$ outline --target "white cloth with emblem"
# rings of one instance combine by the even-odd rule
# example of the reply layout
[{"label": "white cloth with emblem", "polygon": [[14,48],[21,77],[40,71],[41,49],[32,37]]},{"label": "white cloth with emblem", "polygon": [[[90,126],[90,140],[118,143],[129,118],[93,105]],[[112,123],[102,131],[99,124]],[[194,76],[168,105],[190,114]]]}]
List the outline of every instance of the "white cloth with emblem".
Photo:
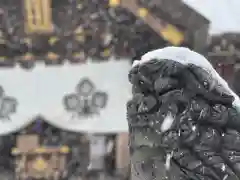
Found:
[{"label": "white cloth with emblem", "polygon": [[[0,135],[6,134],[17,131],[26,126],[33,121],[36,116],[40,115],[49,123],[59,128],[75,132],[88,132],[97,133],[126,132],[128,131],[128,127],[126,119],[126,103],[129,99],[131,95],[131,88],[127,76],[131,65],[128,60],[123,60],[117,61],[113,59],[108,61],[100,63],[89,63],[76,65],[66,64],[62,66],[45,67],[44,65],[38,64],[36,66],[33,70],[27,71],[18,67],[6,69],[1,69],[0,74],[0,86],[5,90],[5,96],[9,96],[15,98],[18,103],[16,113],[10,114],[9,118],[1,119],[0,117]],[[97,91],[105,92],[108,96],[105,108],[99,110],[99,114],[93,114],[89,116],[76,116],[66,111],[63,104],[63,97],[68,94],[74,93],[77,85],[83,78],[88,78],[94,85]]]}]

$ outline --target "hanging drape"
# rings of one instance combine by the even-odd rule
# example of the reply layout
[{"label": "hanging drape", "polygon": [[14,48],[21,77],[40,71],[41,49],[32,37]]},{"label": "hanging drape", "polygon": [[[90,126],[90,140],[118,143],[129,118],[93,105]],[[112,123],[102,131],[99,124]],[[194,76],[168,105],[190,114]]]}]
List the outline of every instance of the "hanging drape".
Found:
[{"label": "hanging drape", "polygon": [[9,69],[1,69],[0,74],[1,97],[0,100],[0,135],[10,133],[18,130],[26,126],[33,121],[35,117],[40,115],[51,124],[62,129],[77,132],[124,132],[128,130],[126,119],[126,109],[125,105],[131,94],[130,86],[127,80],[127,76],[130,66],[129,61],[111,61],[100,63],[90,63],[78,65],[66,65],[58,67],[47,67],[39,65],[35,67],[32,71],[25,71],[18,67]]}]

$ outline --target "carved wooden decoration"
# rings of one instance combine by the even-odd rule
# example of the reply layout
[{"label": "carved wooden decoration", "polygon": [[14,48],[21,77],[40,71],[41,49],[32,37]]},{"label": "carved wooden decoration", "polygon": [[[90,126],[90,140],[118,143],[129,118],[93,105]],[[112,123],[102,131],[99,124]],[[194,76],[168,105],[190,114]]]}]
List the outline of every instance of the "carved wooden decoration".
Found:
[{"label": "carved wooden decoration", "polygon": [[[15,172],[17,179],[22,180],[29,179],[27,178],[34,179],[41,179],[41,178],[54,180],[58,180],[63,177],[67,173],[65,169],[66,163],[66,156],[69,152],[69,146],[55,147],[49,147],[45,146],[41,147],[38,144],[38,135],[21,135],[17,137],[17,140],[19,147],[13,148],[12,153],[15,157]],[[23,146],[23,144],[24,144],[29,146]]]},{"label": "carved wooden decoration", "polygon": [[27,34],[36,33],[49,33],[53,32],[52,20],[51,1],[52,0],[24,0],[24,7],[25,15],[24,13],[25,23],[25,31]]},{"label": "carved wooden decoration", "polygon": [[[192,40],[200,36],[202,40],[207,39],[203,35],[207,34],[208,21],[201,16],[195,13],[191,22],[195,20],[200,23],[192,23],[192,27],[184,22],[187,15],[192,14],[193,10],[187,9],[186,5],[176,8],[174,3],[173,9],[188,12],[176,19],[172,18],[172,8],[166,8],[170,17],[162,17],[155,13],[156,9],[149,5],[143,5],[137,0],[126,1],[124,0],[104,0],[100,3],[94,0],[87,1],[69,0],[8,0],[6,4],[5,1],[0,1],[0,66],[12,66],[19,64],[24,68],[30,69],[34,67],[36,61],[43,61],[48,65],[62,64],[66,61],[73,63],[84,63],[88,58],[93,59],[97,62],[110,59],[112,57],[130,59],[151,49],[159,48],[168,44],[177,45],[181,45],[186,42],[194,46]],[[162,7],[156,6],[159,11],[163,12]],[[149,0],[149,4],[156,2]],[[187,38],[193,36],[195,38]]]}]

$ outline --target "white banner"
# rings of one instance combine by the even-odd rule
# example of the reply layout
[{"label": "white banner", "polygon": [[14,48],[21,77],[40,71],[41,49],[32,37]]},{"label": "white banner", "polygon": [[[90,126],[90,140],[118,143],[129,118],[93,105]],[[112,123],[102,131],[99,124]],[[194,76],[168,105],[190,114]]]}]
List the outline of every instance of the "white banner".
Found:
[{"label": "white banner", "polygon": [[66,64],[62,66],[46,67],[43,65],[37,65],[32,71],[27,71],[20,68],[0,69],[0,85],[4,93],[0,93],[0,135],[16,131],[28,125],[35,117],[40,115],[51,124],[62,129],[77,132],[91,132],[96,133],[119,132],[124,132],[128,130],[126,118],[126,103],[129,99],[131,95],[130,85],[127,78],[128,72],[130,68],[130,63],[126,60],[119,61],[111,61],[99,63],[92,63],[77,65],[72,65]]}]

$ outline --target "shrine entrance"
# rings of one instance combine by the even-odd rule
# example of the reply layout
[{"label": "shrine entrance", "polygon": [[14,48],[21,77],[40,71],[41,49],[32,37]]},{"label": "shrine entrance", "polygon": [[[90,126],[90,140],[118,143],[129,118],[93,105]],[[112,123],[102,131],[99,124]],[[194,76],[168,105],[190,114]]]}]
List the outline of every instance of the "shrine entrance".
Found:
[{"label": "shrine entrance", "polygon": [[50,179],[54,180],[67,179],[72,179],[85,176],[86,175],[89,163],[89,154],[90,150],[89,141],[86,135],[75,132],[68,132],[54,127],[45,122],[42,118],[36,118],[36,120],[26,127],[13,134],[9,134],[0,137],[1,141],[0,158],[1,167],[0,171],[1,175],[1,179],[17,179],[21,180],[32,179]]}]

